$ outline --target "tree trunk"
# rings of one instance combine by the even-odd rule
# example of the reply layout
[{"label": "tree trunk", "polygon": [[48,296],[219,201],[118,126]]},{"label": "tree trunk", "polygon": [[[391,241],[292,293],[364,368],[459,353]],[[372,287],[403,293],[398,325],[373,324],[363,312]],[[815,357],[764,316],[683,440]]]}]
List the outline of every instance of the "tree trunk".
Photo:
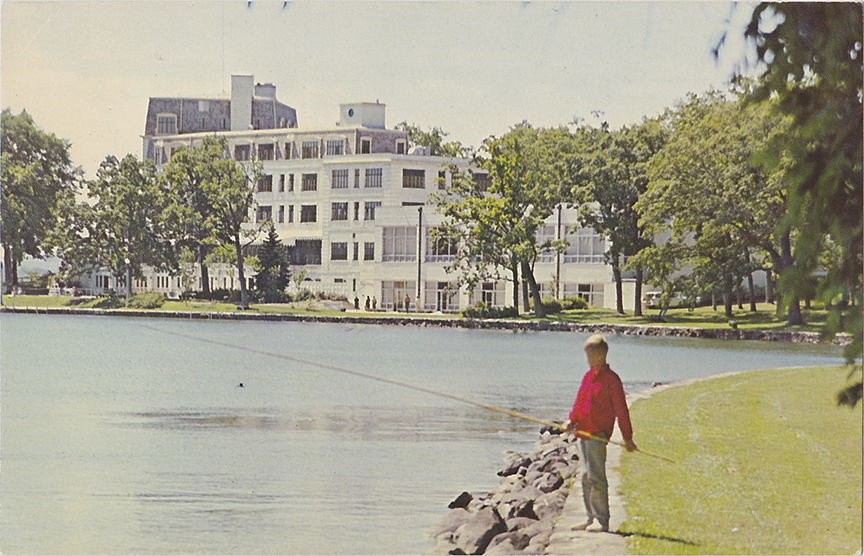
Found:
[{"label": "tree trunk", "polygon": [[131,266],[127,263],[125,273],[125,298],[127,305],[130,299],[132,292],[132,277]]},{"label": "tree trunk", "polygon": [[639,317],[643,316],[641,300],[642,290],[643,275],[643,271],[641,267],[635,267],[635,288],[634,311],[634,316]]},{"label": "tree trunk", "polygon": [[750,303],[750,312],[757,312],[757,305],[755,297],[755,289],[753,275],[751,271],[747,277],[749,293]]},{"label": "tree trunk", "polygon": [[4,285],[8,290],[16,286],[17,286],[17,265],[15,265],[10,246],[4,246]]},{"label": "tree trunk", "polygon": [[[790,326],[804,325],[804,321],[801,313],[800,302],[796,292],[790,292],[784,291],[782,295],[787,296],[788,301],[787,318],[787,324]],[[787,231],[781,239],[781,256],[783,263],[783,269],[789,268],[794,264],[794,260],[792,252],[790,235]]]},{"label": "tree trunk", "polygon": [[624,314],[623,301],[623,295],[622,280],[619,259],[618,255],[614,255],[611,264],[615,283],[616,297],[616,310],[618,314]]},{"label": "tree trunk", "polygon": [[766,269],[766,274],[765,303],[774,303],[774,285],[773,274],[771,270],[772,269]]},{"label": "tree trunk", "polygon": [[523,274],[521,283],[522,287],[522,293],[523,311],[528,314],[531,310],[529,298],[529,291],[527,279]]},{"label": "tree trunk", "polygon": [[534,307],[535,317],[542,318],[546,316],[543,308],[538,286],[534,277],[533,272],[529,265],[526,261],[522,261],[521,264],[523,277],[527,279],[532,299],[534,303]]},{"label": "tree trunk", "polygon": [[513,288],[513,306],[518,312],[519,304],[519,275],[518,264],[513,263],[510,270],[512,274]]},{"label": "tree trunk", "polygon": [[199,245],[198,248],[198,262],[200,270],[202,292],[205,296],[209,296],[210,292],[209,277],[209,270],[205,262],[205,254],[203,246]]},{"label": "tree trunk", "polygon": [[234,237],[234,243],[236,254],[236,261],[238,273],[238,277],[240,282],[240,305],[244,310],[249,308],[248,296],[244,268],[244,260],[239,235]]},{"label": "tree trunk", "polygon": [[724,313],[727,318],[733,318],[733,281],[731,277],[727,277],[725,281],[724,304]]}]

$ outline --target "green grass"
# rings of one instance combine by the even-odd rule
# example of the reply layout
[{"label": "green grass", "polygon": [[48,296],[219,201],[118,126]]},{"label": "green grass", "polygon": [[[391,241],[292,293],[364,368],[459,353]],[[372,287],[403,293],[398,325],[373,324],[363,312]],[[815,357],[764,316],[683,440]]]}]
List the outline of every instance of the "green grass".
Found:
[{"label": "green grass", "polygon": [[621,463],[622,485],[628,518],[620,530],[628,535],[628,551],[633,554],[850,554],[862,549],[862,404],[854,410],[836,406],[833,395],[846,382],[849,366],[748,372],[669,389],[635,402],[631,410],[637,445],[678,461],[674,465],[635,454],[623,454]]},{"label": "green grass", "polygon": [[[552,322],[568,322],[592,324],[657,325],[699,328],[729,328],[729,318],[725,316],[723,308],[700,307],[692,311],[682,308],[669,310],[662,323],[656,319],[657,311],[645,309],[643,317],[633,317],[632,312],[622,315],[607,309],[594,309],[566,311],[540,320]],[[732,318],[740,329],[789,330],[819,332],[826,321],[825,310],[802,310],[806,325],[789,327],[784,317],[776,315],[776,306],[763,303],[757,305],[757,313],[735,308]],[[312,306],[305,301],[292,304],[251,304],[251,310],[266,313],[282,313],[306,315],[338,316],[346,313]],[[237,312],[236,304],[206,301],[183,301],[167,300],[160,310],[187,312],[209,311],[220,312]],[[3,295],[3,302],[6,306],[59,307],[69,301],[69,297],[23,296],[11,297]],[[459,318],[458,314],[424,314],[409,313],[411,318]],[[406,317],[406,313],[362,312],[351,312],[352,316],[377,316],[397,314]],[[519,316],[519,320],[531,321],[538,320],[529,314]],[[74,306],[84,308],[93,307],[97,300]]]}]

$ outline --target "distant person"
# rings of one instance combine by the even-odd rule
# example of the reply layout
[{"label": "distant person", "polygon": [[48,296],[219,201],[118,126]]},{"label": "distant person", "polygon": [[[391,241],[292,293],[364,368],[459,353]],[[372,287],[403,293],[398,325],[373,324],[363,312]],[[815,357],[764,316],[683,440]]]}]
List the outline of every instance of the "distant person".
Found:
[{"label": "distant person", "polygon": [[406,313],[409,313],[410,311],[410,299],[409,295],[406,294],[404,301]]},{"label": "distant person", "polygon": [[[574,530],[587,530],[596,519],[599,525],[598,531],[608,532],[610,517],[607,480],[605,466],[608,440],[612,435],[616,418],[627,450],[631,452],[638,449],[632,439],[632,426],[621,379],[607,364],[608,345],[601,335],[593,335],[585,342],[584,347],[590,369],[584,376],[582,382],[565,426],[566,430],[577,433],[582,465],[582,480],[583,500],[588,518],[586,522],[575,527]],[[589,434],[607,441],[580,436],[577,431]]]},{"label": "distant person", "polygon": [[354,306],[355,310],[359,310],[359,299],[355,294],[354,302]]},{"label": "distant person", "polygon": [[366,296],[365,303],[365,310],[368,312],[370,309],[371,304],[369,296]]},{"label": "distant person", "polygon": [[375,311],[377,310],[377,298],[374,296],[373,295],[372,302],[372,310]]}]

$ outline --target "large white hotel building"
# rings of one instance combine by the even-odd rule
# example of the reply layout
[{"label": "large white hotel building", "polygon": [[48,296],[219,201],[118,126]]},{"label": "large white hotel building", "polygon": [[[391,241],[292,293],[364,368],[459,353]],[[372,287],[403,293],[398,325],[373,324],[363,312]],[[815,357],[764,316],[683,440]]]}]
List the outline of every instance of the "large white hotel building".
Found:
[{"label": "large white hotel building", "polygon": [[[430,232],[443,221],[429,195],[450,183],[449,163],[466,170],[470,162],[431,156],[424,147],[410,148],[406,131],[385,128],[385,104],[364,102],[339,105],[339,123],[332,128],[297,128],[296,110],[278,101],[273,84],[255,84],[252,75],[233,75],[230,99],[150,97],[143,140],[143,156],[162,166],[170,159],[172,150],[180,146],[194,146],[213,134],[226,138],[236,160],[260,160],[266,177],[258,184],[252,222],[272,221],[283,245],[287,246],[293,273],[304,271],[309,289],[346,295],[350,300],[376,297],[379,309],[402,309],[406,294],[414,310],[418,295],[423,311],[457,311],[481,300],[497,307],[512,304],[512,280],[503,279],[480,284],[472,291],[456,287],[457,277],[445,269],[452,260],[447,243],[430,241]],[[566,238],[571,242],[565,253],[542,255],[535,265],[535,276],[545,297],[583,297],[594,307],[614,307],[615,297],[611,268],[604,263],[605,238],[578,226],[574,209],[564,209],[552,216],[540,232],[546,239]],[[171,296],[180,294],[180,279],[150,270],[147,279],[135,283],[135,291],[156,291]],[[226,266],[210,269],[211,287],[236,288],[232,270]],[[95,275],[88,280],[96,289],[112,286],[113,277]],[[624,298],[632,308],[632,292]]]}]

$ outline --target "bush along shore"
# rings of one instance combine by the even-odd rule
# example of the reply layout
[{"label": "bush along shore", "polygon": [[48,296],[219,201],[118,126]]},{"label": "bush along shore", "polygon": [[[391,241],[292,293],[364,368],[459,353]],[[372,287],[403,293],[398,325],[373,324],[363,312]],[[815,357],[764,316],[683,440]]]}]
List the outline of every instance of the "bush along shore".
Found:
[{"label": "bush along shore", "polygon": [[497,490],[476,497],[465,491],[449,504],[450,510],[427,531],[435,544],[428,554],[543,554],[549,542],[554,524],[563,508],[578,470],[577,442],[572,434],[556,434],[545,428],[532,452],[526,455],[514,452],[507,452],[504,459],[505,465],[498,473],[501,479]]},{"label": "bush along shore", "polygon": [[[546,331],[619,334],[624,335],[733,340],[748,340],[815,344],[823,341],[818,332],[747,329],[693,328],[694,327],[629,324],[557,322],[522,320],[492,320],[457,318],[426,318],[422,315],[401,315],[379,316],[343,314],[339,315],[317,315],[282,313],[188,311],[174,311],[131,309],[99,309],[64,307],[37,307],[29,306],[11,307],[5,304],[0,311],[15,313],[62,314],[163,318],[240,320],[341,323],[380,325],[404,325],[523,331]],[[832,343],[843,345],[849,342],[849,335],[838,335]]]}]

